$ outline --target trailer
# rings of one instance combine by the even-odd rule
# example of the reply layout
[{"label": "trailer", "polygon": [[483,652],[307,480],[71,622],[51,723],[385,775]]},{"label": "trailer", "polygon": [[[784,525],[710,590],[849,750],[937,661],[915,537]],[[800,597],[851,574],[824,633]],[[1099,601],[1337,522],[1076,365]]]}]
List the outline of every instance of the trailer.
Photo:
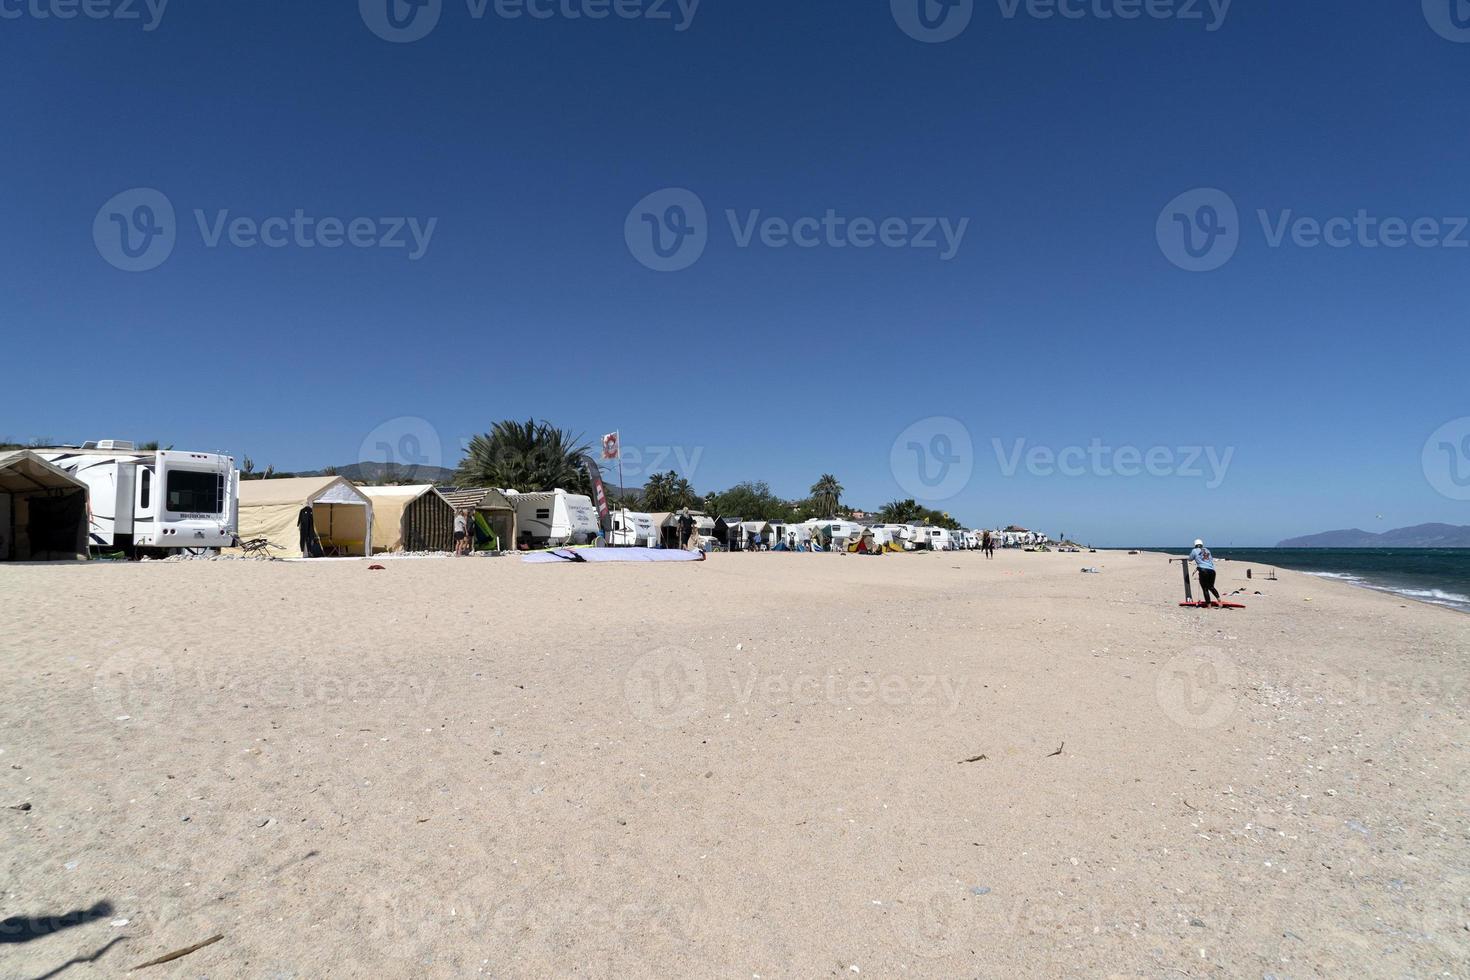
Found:
[{"label": "trailer", "polygon": [[533,548],[557,547],[588,544],[596,540],[600,529],[597,512],[590,498],[585,495],[571,494],[561,488],[551,491],[528,493],[519,493],[513,490],[502,491],[516,511],[517,544]]},{"label": "trailer", "polygon": [[660,547],[659,532],[652,514],[633,512],[627,509],[622,509],[611,512],[612,530],[608,540],[609,545],[620,547],[632,547],[655,548]]},{"label": "trailer", "polygon": [[169,450],[138,450],[131,441],[101,440],[74,447],[58,447],[36,450],[37,455],[87,485],[90,509],[87,541],[92,551],[121,551],[129,557],[162,556],[183,552],[202,553],[235,545],[237,532],[239,474],[230,455]]}]

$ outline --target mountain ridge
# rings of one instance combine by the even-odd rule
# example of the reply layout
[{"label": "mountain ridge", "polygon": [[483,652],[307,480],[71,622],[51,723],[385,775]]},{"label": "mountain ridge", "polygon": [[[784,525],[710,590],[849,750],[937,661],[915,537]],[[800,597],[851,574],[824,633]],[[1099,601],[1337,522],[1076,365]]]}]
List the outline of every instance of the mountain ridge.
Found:
[{"label": "mountain ridge", "polygon": [[1470,527],[1440,523],[1429,523],[1377,533],[1355,528],[1330,531],[1286,539],[1276,545],[1281,548],[1375,548],[1388,547],[1411,548],[1470,548]]}]

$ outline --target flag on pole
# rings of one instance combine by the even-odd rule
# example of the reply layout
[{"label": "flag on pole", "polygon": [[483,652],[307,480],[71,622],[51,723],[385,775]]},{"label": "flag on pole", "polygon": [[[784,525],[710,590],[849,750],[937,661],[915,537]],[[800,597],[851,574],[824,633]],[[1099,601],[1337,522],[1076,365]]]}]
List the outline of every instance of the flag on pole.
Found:
[{"label": "flag on pole", "polygon": [[602,436],[602,460],[607,461],[620,460],[620,433],[616,432]]}]

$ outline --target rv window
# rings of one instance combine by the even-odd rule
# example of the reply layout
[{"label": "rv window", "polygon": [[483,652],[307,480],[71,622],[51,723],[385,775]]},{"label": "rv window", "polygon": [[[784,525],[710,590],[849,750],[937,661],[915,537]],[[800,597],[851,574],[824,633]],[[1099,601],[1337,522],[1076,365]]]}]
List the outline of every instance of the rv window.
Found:
[{"label": "rv window", "polygon": [[182,470],[168,472],[167,479],[167,509],[174,513],[198,513],[219,514],[223,508],[221,482],[216,473]]},{"label": "rv window", "polygon": [[152,470],[146,468],[142,470],[142,475],[140,487],[140,509],[146,511],[150,508],[151,482]]},{"label": "rv window", "polygon": [[536,519],[544,521],[546,520],[550,520],[550,509],[538,509],[536,512]]}]

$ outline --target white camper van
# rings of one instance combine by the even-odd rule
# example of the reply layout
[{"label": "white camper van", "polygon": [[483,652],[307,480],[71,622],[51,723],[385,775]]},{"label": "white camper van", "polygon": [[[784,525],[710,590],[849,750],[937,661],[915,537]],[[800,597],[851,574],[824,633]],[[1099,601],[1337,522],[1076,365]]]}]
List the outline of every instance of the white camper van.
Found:
[{"label": "white camper van", "polygon": [[558,490],[532,493],[521,493],[511,490],[502,491],[516,511],[518,544],[524,542],[535,548],[558,547],[591,543],[596,539],[599,529],[597,511],[589,497]]},{"label": "white camper van", "polygon": [[612,530],[608,544],[620,547],[632,547],[655,548],[659,546],[659,534],[654,522],[652,515],[622,509],[611,512]]},{"label": "white camper van", "polygon": [[89,546],[97,550],[120,550],[132,557],[173,552],[215,550],[234,545],[238,523],[238,475],[232,456],[171,450],[137,450],[131,441],[103,440],[76,447],[58,447],[36,451],[40,456],[87,485],[89,500]]}]

